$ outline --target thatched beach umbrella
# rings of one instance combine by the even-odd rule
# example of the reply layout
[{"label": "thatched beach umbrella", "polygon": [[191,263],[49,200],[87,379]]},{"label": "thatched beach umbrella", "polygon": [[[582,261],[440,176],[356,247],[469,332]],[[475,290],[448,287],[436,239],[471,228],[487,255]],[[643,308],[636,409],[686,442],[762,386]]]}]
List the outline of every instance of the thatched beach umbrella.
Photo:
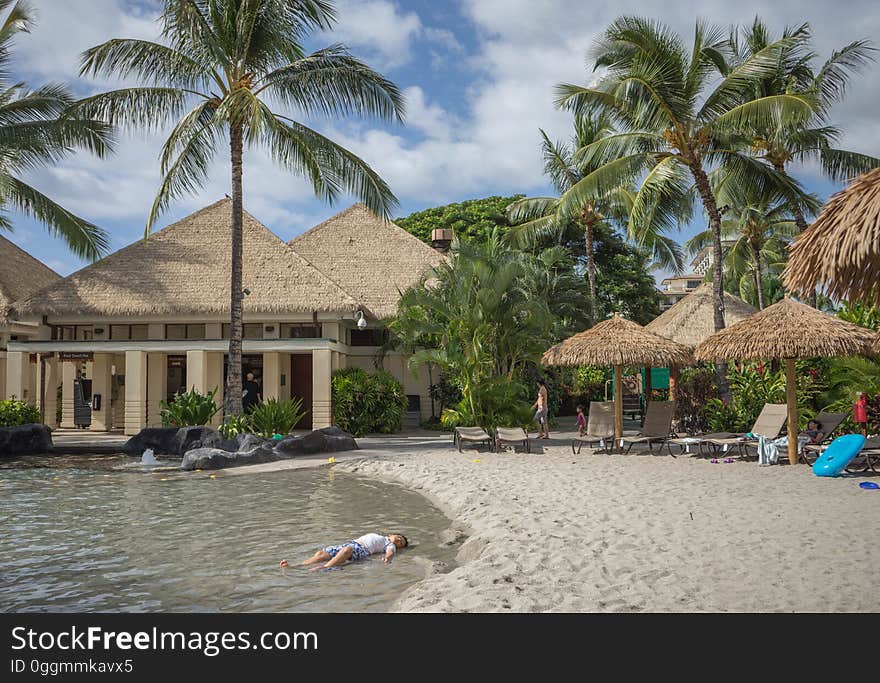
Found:
[{"label": "thatched beach umbrella", "polygon": [[543,365],[576,366],[587,364],[613,366],[615,373],[615,437],[619,439],[622,435],[623,416],[622,381],[623,366],[658,367],[688,365],[692,360],[691,351],[687,347],[648,331],[639,325],[616,314],[610,319],[602,322],[555,345],[542,355]]},{"label": "thatched beach umbrella", "polygon": [[[694,348],[714,333],[714,305],[712,283],[704,283],[695,290],[686,296],[645,326],[646,330],[679,343],[690,348]],[[734,324],[757,312],[756,308],[731,294],[724,292],[724,317],[726,326]],[[674,401],[677,379],[677,368],[670,368],[670,390],[669,399]]]},{"label": "thatched beach umbrella", "polygon": [[867,354],[874,339],[874,332],[844,321],[786,297],[781,301],[711,336],[696,348],[694,355],[697,360],[716,361],[777,359],[785,361],[788,441],[790,464],[797,464],[797,421],[795,359]]},{"label": "thatched beach umbrella", "polygon": [[784,284],[789,290],[809,295],[819,286],[824,286],[829,296],[838,299],[880,304],[880,209],[880,169],[875,169],[857,177],[848,187],[832,196],[814,223],[796,238],[790,250],[790,257],[783,275]]}]

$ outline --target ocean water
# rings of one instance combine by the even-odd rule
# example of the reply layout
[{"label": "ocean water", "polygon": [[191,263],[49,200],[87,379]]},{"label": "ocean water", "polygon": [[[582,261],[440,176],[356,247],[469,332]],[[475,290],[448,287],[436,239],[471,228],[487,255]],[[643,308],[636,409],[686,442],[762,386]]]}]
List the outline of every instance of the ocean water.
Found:
[{"label": "ocean water", "polygon": [[[208,475],[179,477],[139,468],[133,458],[106,457],[32,458],[0,461],[0,612],[114,612],[370,612],[387,610],[402,591],[438,568],[453,567],[456,548],[443,543],[441,535],[451,522],[425,498],[405,488],[323,468],[211,479]],[[280,570],[279,560],[301,561],[322,546],[342,542],[371,531],[406,533],[412,544],[387,566],[377,557],[332,571]]]}]

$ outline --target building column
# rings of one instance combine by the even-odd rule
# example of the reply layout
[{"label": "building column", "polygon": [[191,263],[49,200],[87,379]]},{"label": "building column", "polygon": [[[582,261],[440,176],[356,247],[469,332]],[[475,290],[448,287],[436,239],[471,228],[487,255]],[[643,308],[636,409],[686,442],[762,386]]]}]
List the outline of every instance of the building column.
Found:
[{"label": "building column", "polygon": [[41,398],[41,411],[44,423],[50,427],[54,428],[57,424],[56,418],[58,401],[57,396],[57,389],[60,383],[59,369],[58,362],[53,358],[46,358],[43,362],[43,371],[44,375],[43,386],[43,395]]},{"label": "building column", "polygon": [[186,372],[187,386],[188,390],[194,390],[203,394],[207,393],[207,369],[208,364],[206,351],[187,351],[186,356]]},{"label": "building column", "polygon": [[111,365],[113,364],[113,355],[95,352],[92,364],[92,395],[101,394],[100,410],[92,410],[91,431],[108,431],[113,428],[111,395],[112,389]]},{"label": "building column", "polygon": [[29,368],[29,360],[28,355],[23,352],[13,352],[11,351],[6,353],[6,395],[8,399],[27,400],[26,393],[26,388],[27,384],[26,380],[25,373]]},{"label": "building column", "polygon": [[[288,353],[280,353],[279,356],[279,388],[280,392],[279,397],[282,400],[289,400],[291,397],[291,385],[292,379],[290,374],[291,366],[291,355]],[[283,376],[283,384],[280,382]]]},{"label": "building column", "polygon": [[125,398],[125,434],[134,435],[146,427],[147,389],[147,353],[143,351],[126,351]]},{"label": "building column", "polygon": [[61,364],[62,368],[61,372],[62,376],[62,415],[60,428],[71,429],[77,428],[74,421],[74,386],[76,379],[77,364],[72,361],[63,361]]},{"label": "building column", "polygon": [[273,399],[279,400],[281,397],[280,377],[281,373],[281,354],[277,352],[267,352],[263,354],[263,382],[262,391],[264,400]]},{"label": "building column", "polygon": [[206,393],[216,389],[214,400],[219,409],[212,419],[211,424],[216,427],[223,423],[224,414],[223,410],[225,389],[223,373],[224,365],[224,353],[218,353],[207,353],[205,378],[206,384]]},{"label": "building column", "polygon": [[312,397],[312,409],[313,429],[318,429],[330,426],[331,422],[331,350],[324,349],[312,351],[313,372],[312,377],[313,384]]},{"label": "building column", "polygon": [[167,399],[167,378],[168,374],[167,359],[167,353],[148,353],[147,360],[147,414],[146,419],[148,427],[161,427],[161,409],[160,402]]}]

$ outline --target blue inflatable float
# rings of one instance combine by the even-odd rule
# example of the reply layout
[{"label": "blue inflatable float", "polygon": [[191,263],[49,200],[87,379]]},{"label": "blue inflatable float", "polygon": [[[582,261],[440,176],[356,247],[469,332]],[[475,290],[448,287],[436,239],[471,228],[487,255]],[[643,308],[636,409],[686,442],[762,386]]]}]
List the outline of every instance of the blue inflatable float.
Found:
[{"label": "blue inflatable float", "polygon": [[813,465],[813,471],[816,476],[827,477],[834,477],[839,475],[860,452],[866,443],[866,438],[859,434],[847,434],[833,440],[826,450],[820,455]]}]

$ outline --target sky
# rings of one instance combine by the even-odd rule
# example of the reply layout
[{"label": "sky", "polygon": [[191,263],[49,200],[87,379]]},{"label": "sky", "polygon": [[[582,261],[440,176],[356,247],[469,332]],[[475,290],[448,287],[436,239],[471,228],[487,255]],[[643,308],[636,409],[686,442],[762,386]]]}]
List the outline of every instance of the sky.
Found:
[{"label": "sky", "polygon": [[[562,82],[587,84],[594,76],[586,54],[601,30],[622,13],[662,18],[689,41],[697,16],[723,26],[750,23],[757,13],[777,33],[786,25],[811,23],[815,49],[823,61],[834,49],[864,37],[880,45],[880,4],[873,0],[816,0],[661,2],[626,0],[336,0],[339,21],[332,31],[309,37],[309,51],[340,42],[403,89],[408,104],[405,125],[366,120],[302,119],[297,111],[284,110],[360,155],[387,181],[400,202],[395,217],[434,206],[492,195],[546,195],[552,191],[542,171],[539,127],[558,140],[571,136],[571,117],[553,107],[554,86]],[[113,251],[142,237],[146,218],[160,181],[158,154],[167,131],[121,133],[114,156],[104,159],[77,152],[55,167],[31,173],[26,180],[67,208],[108,231]],[[156,39],[158,2],[151,0],[29,0],[37,12],[36,27],[14,44],[14,77],[36,87],[50,81],[66,83],[81,97],[120,85],[115,82],[78,77],[80,52],[114,37]],[[244,152],[244,208],[284,239],[289,239],[354,203],[354,198],[342,196],[333,207],[315,198],[308,183],[275,165],[258,147]],[[845,131],[841,147],[880,157],[880,63],[855,79],[845,101],[834,110],[831,120]],[[64,276],[86,265],[41,226],[13,212],[14,233],[4,235]],[[199,192],[176,202],[155,224],[160,228],[230,193],[229,157],[221,153],[214,162],[208,184]],[[842,187],[824,180],[816,167],[792,168],[804,185],[823,199]],[[682,242],[704,227],[699,216],[677,236]]]}]

